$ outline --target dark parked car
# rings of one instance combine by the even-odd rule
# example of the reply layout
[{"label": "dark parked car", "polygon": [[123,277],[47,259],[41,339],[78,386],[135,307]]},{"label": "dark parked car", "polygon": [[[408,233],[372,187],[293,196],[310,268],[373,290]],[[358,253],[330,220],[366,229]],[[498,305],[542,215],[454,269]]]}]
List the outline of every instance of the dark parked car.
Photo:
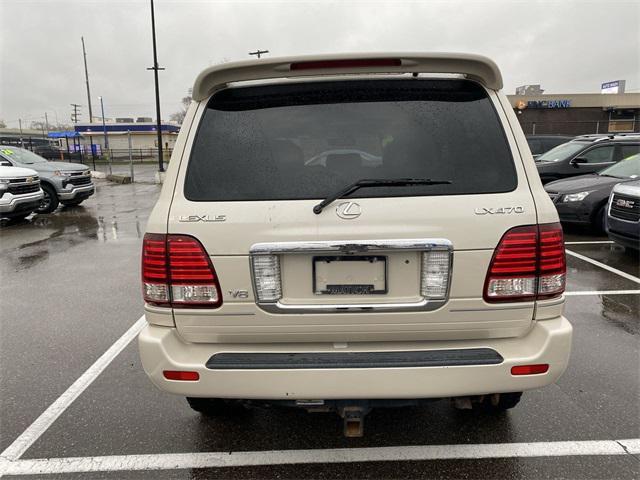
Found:
[{"label": "dark parked car", "polygon": [[538,157],[557,146],[570,141],[574,138],[574,136],[552,135],[527,135],[526,138],[533,157],[537,160]]},{"label": "dark parked car", "polygon": [[608,200],[612,190],[618,183],[633,182],[635,178],[640,178],[640,155],[636,154],[596,173],[552,182],[545,185],[545,189],[557,208],[561,222],[590,224],[599,231],[604,231],[605,225]]},{"label": "dark parked car", "polygon": [[640,180],[616,185],[613,190],[609,204],[606,229],[610,239],[619,244],[636,250],[640,250]]},{"label": "dark parked car", "polygon": [[539,157],[536,165],[543,184],[559,179],[597,172],[616,163],[622,159],[640,152],[640,135],[588,135],[577,137],[573,140],[552,149]]}]

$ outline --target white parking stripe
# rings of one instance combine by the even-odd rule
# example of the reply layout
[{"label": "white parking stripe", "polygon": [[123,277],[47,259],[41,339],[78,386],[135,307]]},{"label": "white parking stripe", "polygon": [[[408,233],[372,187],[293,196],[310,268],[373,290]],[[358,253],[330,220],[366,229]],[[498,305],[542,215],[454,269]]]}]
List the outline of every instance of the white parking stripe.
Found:
[{"label": "white parking stripe", "polygon": [[580,259],[604,269],[636,283],[640,283],[640,278],[634,276],[605,264],[575,252],[567,249],[566,253],[570,255]]},{"label": "white parking stripe", "polygon": [[146,321],[143,315],[106,351],[60,396],[8,447],[0,455],[0,459],[5,459],[11,461],[17,460],[54,422],[73,402],[99,375],[142,329]]},{"label": "white parking stripe", "polygon": [[578,296],[601,295],[631,295],[640,294],[640,290],[613,290],[609,291],[579,291],[565,292],[564,295],[567,296]]},{"label": "white parking stripe", "polygon": [[569,441],[522,443],[408,446],[360,448],[231,452],[103,456],[95,457],[81,457],[23,460],[5,463],[3,474],[14,475],[156,470],[302,464],[323,464],[388,461],[423,461],[428,460],[545,457],[616,455],[640,454],[640,439],[623,440]]},{"label": "white parking stripe", "polygon": [[615,242],[608,240],[610,241],[569,241],[565,242],[565,245],[579,245],[600,244],[612,244]]}]

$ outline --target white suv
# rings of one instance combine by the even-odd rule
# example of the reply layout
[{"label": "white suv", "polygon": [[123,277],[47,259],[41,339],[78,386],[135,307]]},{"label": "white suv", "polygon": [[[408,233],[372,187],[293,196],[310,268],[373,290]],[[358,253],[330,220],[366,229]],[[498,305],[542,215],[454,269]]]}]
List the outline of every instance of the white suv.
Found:
[{"label": "white suv", "polygon": [[193,97],[174,150],[160,198],[149,219],[142,252],[142,277],[147,325],[138,337],[144,371],[161,390],[186,396],[194,409],[212,415],[230,412],[245,404],[280,404],[319,410],[334,409],[344,417],[347,435],[362,434],[362,418],[372,407],[409,405],[440,398],[452,398],[456,407],[486,410],[512,408],[524,391],[554,383],[567,367],[573,328],[562,315],[566,271],[563,235],[554,206],[543,188],[526,140],[502,89],[501,73],[491,60],[477,55],[413,53],[294,57],[224,64],[204,70],[195,81]]}]

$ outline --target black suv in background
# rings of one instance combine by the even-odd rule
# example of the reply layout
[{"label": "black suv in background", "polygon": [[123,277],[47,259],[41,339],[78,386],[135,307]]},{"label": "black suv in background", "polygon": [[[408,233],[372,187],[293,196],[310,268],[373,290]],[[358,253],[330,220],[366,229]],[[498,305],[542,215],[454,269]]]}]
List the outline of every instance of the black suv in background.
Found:
[{"label": "black suv in background", "polygon": [[555,147],[570,141],[574,138],[574,136],[556,135],[527,135],[526,137],[529,147],[534,158],[537,162],[538,157]]},{"label": "black suv in background", "polygon": [[580,136],[569,142],[558,146],[538,157],[536,165],[543,184],[560,179],[596,172],[614,164],[623,159],[640,152],[640,134],[620,134],[616,135],[588,135]]}]

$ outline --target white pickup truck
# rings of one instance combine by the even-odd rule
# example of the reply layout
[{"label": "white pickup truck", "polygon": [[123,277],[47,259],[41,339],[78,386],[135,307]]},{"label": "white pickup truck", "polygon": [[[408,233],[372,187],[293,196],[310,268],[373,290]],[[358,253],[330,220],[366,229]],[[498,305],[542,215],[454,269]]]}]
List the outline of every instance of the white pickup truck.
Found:
[{"label": "white pickup truck", "polygon": [[36,210],[42,201],[44,195],[40,185],[40,180],[37,173],[33,170],[24,168],[4,166],[0,164],[0,218],[17,219],[25,218],[35,210]]}]

